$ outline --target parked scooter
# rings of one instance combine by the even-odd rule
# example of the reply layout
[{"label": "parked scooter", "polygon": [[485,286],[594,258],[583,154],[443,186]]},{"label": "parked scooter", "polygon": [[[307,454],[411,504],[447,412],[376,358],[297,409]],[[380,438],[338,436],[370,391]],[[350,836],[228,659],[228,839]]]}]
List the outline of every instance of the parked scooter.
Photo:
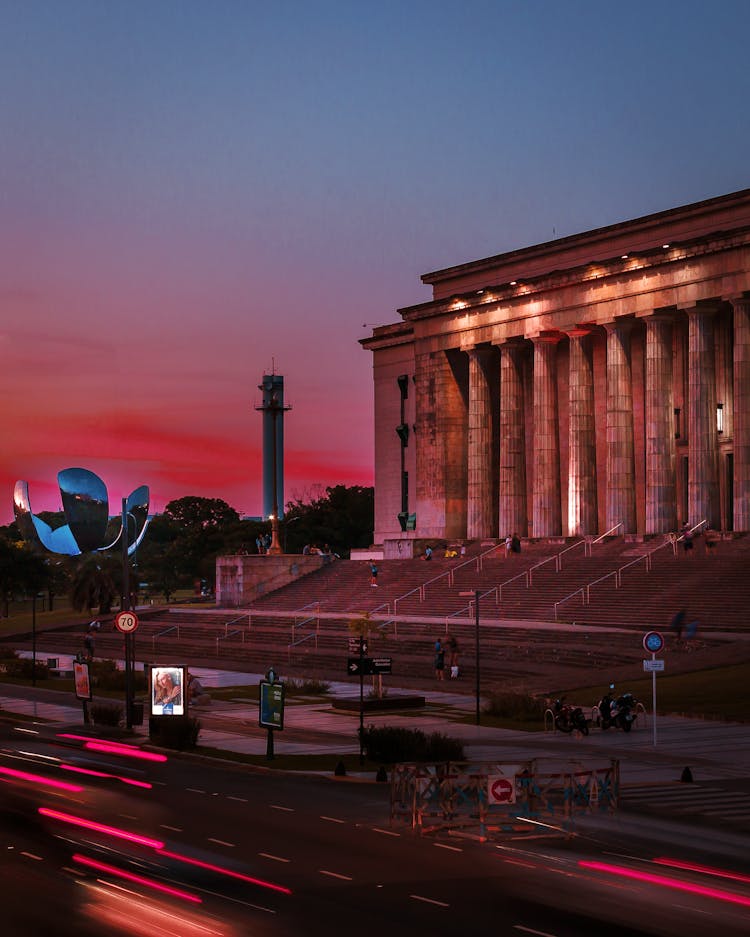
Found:
[{"label": "parked scooter", "polygon": [[566,733],[571,733],[574,731],[580,731],[584,736],[589,734],[588,722],[581,707],[577,707],[564,703],[564,698],[559,698],[554,701],[553,705],[554,723],[556,728],[560,731]]},{"label": "parked scooter", "polygon": [[611,727],[621,728],[625,733],[630,731],[636,718],[636,700],[632,693],[627,692],[617,697],[614,693],[614,685],[611,684],[609,690],[598,703],[599,717],[598,721],[601,728],[605,730]]}]

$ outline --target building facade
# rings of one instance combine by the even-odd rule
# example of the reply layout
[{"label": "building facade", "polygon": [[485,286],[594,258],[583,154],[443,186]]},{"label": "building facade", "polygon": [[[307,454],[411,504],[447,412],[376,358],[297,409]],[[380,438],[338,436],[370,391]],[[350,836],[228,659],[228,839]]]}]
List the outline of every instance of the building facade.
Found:
[{"label": "building facade", "polygon": [[750,189],[424,275],[434,294],[430,302],[398,310],[402,321],[377,328],[361,344],[373,354],[375,397],[375,542],[452,538],[482,539],[517,534],[537,538],[602,534],[655,535],[704,521],[715,529],[750,531]]}]

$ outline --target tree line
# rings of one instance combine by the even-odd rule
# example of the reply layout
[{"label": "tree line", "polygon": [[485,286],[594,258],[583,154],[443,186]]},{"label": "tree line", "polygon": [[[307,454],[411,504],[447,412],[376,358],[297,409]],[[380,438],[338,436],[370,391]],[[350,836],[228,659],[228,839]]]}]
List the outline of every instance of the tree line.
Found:
[{"label": "tree line", "polygon": [[[131,589],[170,601],[177,591],[200,584],[206,592],[213,592],[217,556],[257,552],[256,541],[270,530],[270,522],[243,518],[222,499],[188,496],[168,502],[163,513],[153,517],[140,547],[130,558],[129,580]],[[11,601],[45,593],[51,610],[56,596],[67,595],[77,612],[97,607],[104,615],[120,598],[123,582],[121,549],[66,558],[45,552],[41,555],[23,541],[15,523],[0,528],[0,613],[7,617]],[[372,487],[338,485],[326,488],[324,494],[306,501],[290,501],[279,525],[279,541],[285,553],[302,553],[305,546],[318,546],[348,558],[351,548],[365,548],[372,543],[374,524],[374,493]],[[40,518],[54,528],[66,523],[62,512],[40,512]],[[113,517],[108,535],[115,535],[120,520]]]}]

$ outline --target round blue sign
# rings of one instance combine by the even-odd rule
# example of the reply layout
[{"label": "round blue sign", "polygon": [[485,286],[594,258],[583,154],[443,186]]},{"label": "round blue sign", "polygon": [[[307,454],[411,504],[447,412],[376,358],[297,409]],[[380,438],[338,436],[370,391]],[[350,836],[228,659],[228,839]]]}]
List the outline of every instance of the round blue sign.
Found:
[{"label": "round blue sign", "polygon": [[648,652],[657,653],[662,650],[664,643],[663,636],[658,632],[653,631],[646,634],[643,639],[643,646]]}]

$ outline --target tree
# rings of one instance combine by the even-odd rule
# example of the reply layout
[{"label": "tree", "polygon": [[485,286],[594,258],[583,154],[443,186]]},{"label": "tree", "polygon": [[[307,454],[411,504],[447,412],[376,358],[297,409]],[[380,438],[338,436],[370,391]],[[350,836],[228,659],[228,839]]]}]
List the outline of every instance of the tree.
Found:
[{"label": "tree", "polygon": [[102,554],[86,554],[78,563],[71,582],[71,605],[77,612],[97,608],[101,614],[109,613],[119,592],[118,583],[121,579],[121,564],[115,557]]},{"label": "tree", "polygon": [[314,543],[320,546],[329,545],[331,549],[340,555],[347,556],[352,548],[363,548],[371,545],[374,528],[374,489],[370,487],[340,485],[326,488],[325,496],[307,504],[300,502],[290,503],[282,525],[282,537],[286,537],[288,552],[300,552],[305,543]]},{"label": "tree", "polygon": [[14,596],[36,595],[40,590],[46,588],[51,580],[50,569],[45,558],[37,553],[22,541],[12,541],[3,536],[0,539],[0,599],[3,609],[3,616],[7,617],[9,613],[9,603]]}]

